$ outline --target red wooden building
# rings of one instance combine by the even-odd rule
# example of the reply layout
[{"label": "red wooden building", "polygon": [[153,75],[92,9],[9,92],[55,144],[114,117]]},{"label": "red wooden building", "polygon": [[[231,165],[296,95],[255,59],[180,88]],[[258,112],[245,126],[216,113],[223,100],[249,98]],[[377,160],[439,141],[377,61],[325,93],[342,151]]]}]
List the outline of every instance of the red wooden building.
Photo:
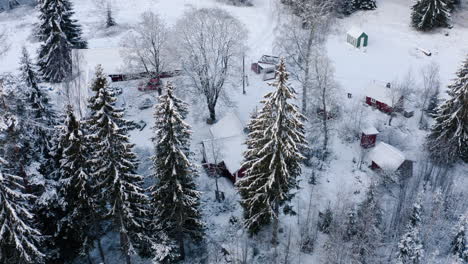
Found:
[{"label": "red wooden building", "polygon": [[387,113],[391,113],[395,111],[401,110],[403,107],[403,97],[401,96],[398,97],[397,93],[392,91],[390,83],[385,84],[381,84],[374,82],[370,85],[369,85],[365,92],[365,99],[367,104],[376,108],[383,112]]},{"label": "red wooden building", "polygon": [[246,149],[245,142],[244,126],[235,113],[229,113],[210,128],[211,138],[201,142],[202,149],[201,150],[203,156],[202,161],[203,166],[210,175],[218,174],[227,178],[234,183],[240,178],[244,176],[245,170],[241,167],[243,160],[243,153]]},{"label": "red wooden building", "polygon": [[375,146],[378,133],[379,133],[377,129],[376,128],[372,126],[369,126],[362,129],[361,130],[361,141],[360,145],[364,148],[370,148]]},{"label": "red wooden building", "polygon": [[371,167],[373,170],[382,171],[389,173],[397,173],[403,178],[407,178],[412,176],[413,170],[413,162],[405,157],[404,153],[392,146],[383,142],[379,142],[369,153],[368,157],[371,162]]}]

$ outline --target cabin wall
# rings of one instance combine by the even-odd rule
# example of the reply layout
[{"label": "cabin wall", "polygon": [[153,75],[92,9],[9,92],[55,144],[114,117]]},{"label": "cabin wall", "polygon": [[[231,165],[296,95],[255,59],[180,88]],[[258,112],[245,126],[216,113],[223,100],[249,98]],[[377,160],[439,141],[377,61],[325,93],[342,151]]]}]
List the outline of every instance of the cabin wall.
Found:
[{"label": "cabin wall", "polygon": [[361,146],[365,148],[370,148],[375,146],[377,135],[367,135],[363,133],[361,135]]}]

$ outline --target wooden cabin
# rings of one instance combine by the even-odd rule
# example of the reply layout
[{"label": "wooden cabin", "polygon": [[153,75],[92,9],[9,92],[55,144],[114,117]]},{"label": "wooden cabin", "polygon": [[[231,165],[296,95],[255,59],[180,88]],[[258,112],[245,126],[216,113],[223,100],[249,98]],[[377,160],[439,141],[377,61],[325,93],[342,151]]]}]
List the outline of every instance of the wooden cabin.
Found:
[{"label": "wooden cabin", "polygon": [[379,133],[379,132],[375,127],[371,126],[368,126],[361,129],[361,144],[360,142],[361,147],[366,148],[370,148],[375,146],[376,142],[377,136]]},{"label": "wooden cabin", "polygon": [[379,142],[369,153],[368,157],[371,163],[371,169],[379,171],[383,171],[393,173],[399,173],[402,178],[407,178],[412,176],[413,170],[413,162],[405,157],[404,153],[399,150],[393,146],[383,142]]},{"label": "wooden cabin", "polygon": [[388,83],[384,85],[374,81],[369,85],[365,91],[365,100],[366,104],[374,107],[385,113],[391,113],[395,111],[399,111],[403,109],[404,98],[402,96],[398,96],[398,93],[391,90],[391,85],[392,84]]},{"label": "wooden cabin", "polygon": [[368,35],[362,30],[358,28],[354,28],[353,26],[347,33],[347,42],[353,46],[357,48],[363,47],[367,47],[368,43]]}]

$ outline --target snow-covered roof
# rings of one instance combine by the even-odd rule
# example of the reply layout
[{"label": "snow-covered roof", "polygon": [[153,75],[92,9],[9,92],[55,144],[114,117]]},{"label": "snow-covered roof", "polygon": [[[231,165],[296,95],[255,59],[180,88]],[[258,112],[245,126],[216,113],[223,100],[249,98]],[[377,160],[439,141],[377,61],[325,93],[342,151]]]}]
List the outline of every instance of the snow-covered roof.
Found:
[{"label": "snow-covered roof", "polygon": [[120,74],[125,73],[125,67],[124,60],[122,54],[125,50],[122,48],[97,48],[93,49],[72,49],[72,59],[74,62],[79,64],[81,70],[93,70],[99,63],[103,68],[105,73],[109,75],[110,74]]},{"label": "snow-covered roof", "polygon": [[263,69],[275,69],[276,66],[273,64],[271,64],[259,62],[258,65]]},{"label": "snow-covered roof", "polygon": [[230,172],[233,173],[240,169],[243,159],[243,153],[246,149],[245,142],[245,135],[243,131],[244,128],[237,114],[230,112],[226,114],[226,115],[210,128],[212,139],[204,140],[203,143],[205,150],[205,157],[208,163],[219,163],[223,161]]},{"label": "snow-covered roof", "polygon": [[365,90],[365,96],[372,98],[389,106],[393,105],[392,99],[391,88],[386,87],[386,85],[382,84],[379,83],[374,81],[369,84]]},{"label": "snow-covered roof", "polygon": [[243,160],[243,154],[246,150],[245,139],[244,135],[235,136],[226,138],[221,138],[205,140],[202,142],[204,146],[206,162],[211,164],[220,163],[222,160],[229,172],[233,174],[238,171],[241,167]]},{"label": "snow-covered roof", "polygon": [[210,128],[210,132],[213,138],[217,139],[218,138],[224,138],[242,135],[244,127],[237,114],[233,113],[234,112],[229,112],[221,119]]},{"label": "snow-covered roof", "polygon": [[365,127],[361,128],[362,133],[363,133],[367,135],[375,135],[379,133],[379,132],[374,126],[370,125],[366,126],[363,126]]},{"label": "snow-covered roof", "polygon": [[383,170],[395,171],[402,165],[405,160],[405,155],[401,151],[394,147],[390,145],[383,142],[379,142],[369,153],[369,159],[379,166]]},{"label": "snow-covered roof", "polygon": [[366,33],[363,30],[357,27],[354,27],[350,28],[347,32],[347,34],[357,39],[358,38],[364,33]]}]

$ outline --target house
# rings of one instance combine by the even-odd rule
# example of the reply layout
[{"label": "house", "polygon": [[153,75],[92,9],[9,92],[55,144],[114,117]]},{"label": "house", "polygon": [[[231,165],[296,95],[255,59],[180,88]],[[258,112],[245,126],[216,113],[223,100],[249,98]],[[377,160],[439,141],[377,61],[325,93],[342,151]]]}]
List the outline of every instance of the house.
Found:
[{"label": "house", "polygon": [[367,104],[376,108],[383,112],[387,113],[391,113],[403,109],[403,105],[404,99],[403,97],[398,95],[396,91],[392,90],[390,82],[384,85],[374,81],[365,90],[365,100]]},{"label": "house", "polygon": [[202,148],[202,153],[203,157],[202,162],[203,167],[210,173],[218,173],[235,183],[239,178],[244,176],[244,170],[241,166],[243,161],[243,154],[246,149],[245,142],[244,126],[238,117],[235,113],[229,113],[212,126],[210,129],[211,138],[201,142]]},{"label": "house", "polygon": [[358,28],[351,28],[347,33],[347,42],[357,48],[363,47],[367,47],[368,43],[368,35],[362,30]]},{"label": "house", "polygon": [[270,80],[275,78],[276,66],[278,65],[279,61],[279,57],[270,55],[264,55],[256,62],[251,64],[251,70],[255,72],[257,74],[263,74],[263,80]]},{"label": "house", "polygon": [[380,142],[369,152],[368,157],[371,163],[371,168],[374,170],[379,170],[392,173],[398,172],[402,178],[407,178],[412,176],[413,166],[413,162],[405,157],[404,153],[392,146],[384,142]]},{"label": "house", "polygon": [[360,142],[361,147],[365,148],[369,148],[374,147],[376,142],[377,136],[379,132],[374,126],[367,126],[361,129],[361,144]]}]

